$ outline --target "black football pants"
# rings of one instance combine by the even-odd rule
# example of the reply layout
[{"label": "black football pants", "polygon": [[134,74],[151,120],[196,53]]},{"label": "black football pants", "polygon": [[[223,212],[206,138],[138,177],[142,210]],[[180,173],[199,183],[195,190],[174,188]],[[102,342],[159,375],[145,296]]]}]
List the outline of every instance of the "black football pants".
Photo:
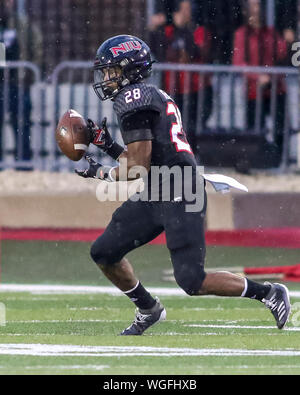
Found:
[{"label": "black football pants", "polygon": [[186,212],[186,202],[182,201],[178,202],[154,202],[136,201],[128,200],[119,208],[114,213],[111,221],[105,231],[93,244],[91,248],[91,255],[93,259],[97,264],[106,265],[111,265],[117,263],[129,252],[151,241],[165,230],[168,250],[169,249],[173,266],[175,279],[180,287],[189,295],[196,295],[200,289],[205,276],[204,268],[205,254],[205,235],[204,226],[206,207],[206,193],[205,195],[205,203],[202,212]]}]

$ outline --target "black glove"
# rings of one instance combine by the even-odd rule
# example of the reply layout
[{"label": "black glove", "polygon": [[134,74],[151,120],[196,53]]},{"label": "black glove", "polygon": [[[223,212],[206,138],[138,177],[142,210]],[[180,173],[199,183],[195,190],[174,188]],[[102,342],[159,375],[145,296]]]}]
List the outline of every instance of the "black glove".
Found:
[{"label": "black glove", "polygon": [[91,138],[90,142],[105,151],[113,144],[113,140],[107,128],[107,119],[106,117],[102,120],[101,127],[98,126],[93,120],[89,119],[87,119],[87,124],[90,131],[91,137]]},{"label": "black glove", "polygon": [[99,175],[99,170],[102,166],[103,167],[100,163],[95,162],[93,158],[91,156],[87,155],[85,157],[89,164],[89,168],[85,170],[81,171],[75,169],[75,172],[80,176],[86,178],[100,178]]},{"label": "black glove", "polygon": [[117,160],[124,150],[124,148],[122,147],[113,140],[108,130],[107,125],[107,119],[106,117],[102,120],[101,127],[95,124],[95,122],[90,119],[87,119],[87,123],[90,133],[91,139],[90,137],[90,142],[97,146],[114,159]]},{"label": "black glove", "polygon": [[80,171],[76,169],[75,168],[75,172],[80,176],[84,178],[94,178],[104,180],[110,182],[115,182],[116,180],[112,177],[111,172],[111,171],[116,168],[108,166],[103,166],[102,164],[95,162],[93,158],[91,156],[87,155],[85,157],[89,164],[89,168],[83,171]]}]

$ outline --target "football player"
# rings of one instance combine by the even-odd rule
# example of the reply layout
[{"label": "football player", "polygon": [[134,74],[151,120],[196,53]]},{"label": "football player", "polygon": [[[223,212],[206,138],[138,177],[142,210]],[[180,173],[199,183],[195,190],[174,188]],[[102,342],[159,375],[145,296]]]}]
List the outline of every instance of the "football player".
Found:
[{"label": "football player", "polygon": [[[274,316],[279,329],[284,328],[290,313],[290,306],[288,290],[284,285],[267,283],[261,284],[228,272],[204,273],[205,248],[204,220],[206,208],[206,195],[204,187],[196,192],[202,194],[203,205],[200,211],[192,212],[186,211],[187,200],[183,192],[180,196],[172,196],[168,202],[160,195],[155,199],[129,199],[115,211],[110,222],[105,231],[91,246],[91,256],[107,278],[136,304],[136,314],[133,323],[120,334],[123,335],[142,335],[145,330],[166,318],[166,311],[159,299],[153,297],[136,277],[132,267],[125,257],[128,252],[147,243],[165,231],[167,243],[171,258],[177,284],[190,296],[211,295],[252,298],[261,301],[270,309]],[[151,185],[151,173],[154,166],[190,168],[192,176],[187,180],[194,188],[198,181],[204,186],[204,182],[201,176],[197,175],[195,158],[182,127],[181,116],[175,102],[167,94],[156,87],[145,83],[152,70],[152,59],[150,49],[141,39],[126,34],[107,39],[98,49],[94,66],[94,90],[101,100],[112,99],[126,149],[115,142],[110,135],[104,119],[100,128],[90,119],[91,141],[114,159],[120,162],[120,167],[108,167],[95,162],[91,157],[87,157],[90,167],[83,171],[76,171],[80,176],[97,178],[111,182],[122,180],[122,173],[129,179],[138,178],[142,173],[136,172],[130,176],[132,168],[146,169],[148,174],[147,183]],[[161,186],[165,180],[160,180]]]}]

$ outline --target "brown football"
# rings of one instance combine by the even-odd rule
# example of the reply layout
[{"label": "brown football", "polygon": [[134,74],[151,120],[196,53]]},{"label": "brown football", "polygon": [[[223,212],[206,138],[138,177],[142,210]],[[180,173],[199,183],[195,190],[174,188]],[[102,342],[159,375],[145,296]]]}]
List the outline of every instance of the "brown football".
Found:
[{"label": "brown football", "polygon": [[63,154],[73,161],[79,161],[83,156],[86,152],[90,143],[90,134],[85,120],[76,110],[70,109],[62,115],[57,126],[55,134],[56,141],[59,147]]}]

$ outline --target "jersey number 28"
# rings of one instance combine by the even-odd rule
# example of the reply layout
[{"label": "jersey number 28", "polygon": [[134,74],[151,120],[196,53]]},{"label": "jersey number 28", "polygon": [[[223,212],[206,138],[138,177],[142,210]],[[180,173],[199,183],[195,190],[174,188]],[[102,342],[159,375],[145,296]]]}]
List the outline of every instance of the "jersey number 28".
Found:
[{"label": "jersey number 28", "polygon": [[139,88],[136,88],[131,91],[127,91],[125,95],[125,100],[127,104],[131,103],[134,101],[132,100],[137,100],[141,99],[141,92]]},{"label": "jersey number 28", "polygon": [[179,152],[183,151],[188,153],[193,154],[192,150],[188,142],[187,141],[185,133],[183,129],[181,114],[179,109],[175,103],[173,102],[168,102],[167,107],[167,115],[174,115],[176,119],[176,122],[173,122],[170,131],[171,140],[175,145],[176,151]]}]

